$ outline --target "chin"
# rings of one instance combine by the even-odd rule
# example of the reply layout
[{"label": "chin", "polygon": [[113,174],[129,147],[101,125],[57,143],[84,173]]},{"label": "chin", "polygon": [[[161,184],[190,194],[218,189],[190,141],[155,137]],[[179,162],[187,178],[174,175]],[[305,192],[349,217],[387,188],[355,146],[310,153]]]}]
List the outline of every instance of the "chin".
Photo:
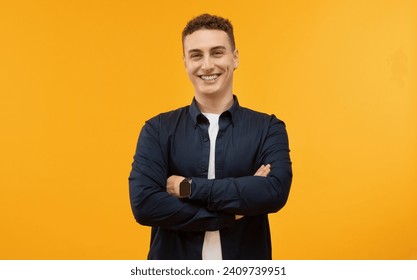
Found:
[{"label": "chin", "polygon": [[216,90],[202,90],[197,92],[201,95],[208,96],[215,96],[220,94],[220,91]]}]

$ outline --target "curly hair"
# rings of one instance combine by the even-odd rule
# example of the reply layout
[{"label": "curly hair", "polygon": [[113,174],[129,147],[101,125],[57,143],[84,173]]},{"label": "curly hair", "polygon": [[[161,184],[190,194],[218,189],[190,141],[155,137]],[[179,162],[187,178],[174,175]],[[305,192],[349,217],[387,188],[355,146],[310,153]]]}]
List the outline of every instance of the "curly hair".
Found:
[{"label": "curly hair", "polygon": [[233,31],[233,26],[229,20],[215,15],[206,14],[202,14],[194,18],[189,21],[183,30],[182,35],[182,43],[184,43],[185,36],[189,35],[198,30],[204,29],[215,30],[220,30],[226,32],[229,38],[230,43],[233,51],[235,50],[235,41]]}]

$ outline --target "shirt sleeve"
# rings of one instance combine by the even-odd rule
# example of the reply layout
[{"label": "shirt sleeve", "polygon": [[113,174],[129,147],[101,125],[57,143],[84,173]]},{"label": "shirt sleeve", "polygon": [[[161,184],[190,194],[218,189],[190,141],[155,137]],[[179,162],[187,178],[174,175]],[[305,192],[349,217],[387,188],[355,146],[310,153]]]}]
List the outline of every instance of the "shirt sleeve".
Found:
[{"label": "shirt sleeve", "polygon": [[214,211],[220,211],[232,214],[249,215],[256,215],[276,212],[282,208],[286,203],[289,193],[292,180],[292,164],[290,158],[288,137],[285,124],[272,115],[269,120],[268,130],[267,135],[260,150],[260,162],[258,168],[263,164],[271,164],[271,171],[267,177],[253,176],[249,176],[234,178],[214,179],[210,180],[203,178],[192,178],[193,180],[191,201],[204,203],[209,210]]},{"label": "shirt sleeve", "polygon": [[184,201],[173,196],[166,192],[167,168],[167,157],[161,145],[159,134],[160,128],[158,116],[145,123],[140,134],[129,179],[129,191],[132,210],[135,218],[138,223],[149,226],[158,226],[164,228],[173,230],[196,231],[207,231],[218,230],[226,227],[231,226],[235,223],[235,215],[216,211],[210,211],[206,208],[200,205],[193,204],[188,201]]}]

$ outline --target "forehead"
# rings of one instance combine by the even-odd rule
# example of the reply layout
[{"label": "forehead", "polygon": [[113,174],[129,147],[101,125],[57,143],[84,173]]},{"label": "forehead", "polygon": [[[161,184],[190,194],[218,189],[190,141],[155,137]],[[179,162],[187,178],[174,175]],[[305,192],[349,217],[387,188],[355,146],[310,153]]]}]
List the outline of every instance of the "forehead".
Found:
[{"label": "forehead", "polygon": [[202,29],[194,32],[188,35],[184,39],[184,51],[186,52],[190,50],[208,50],[214,47],[222,46],[228,49],[231,49],[231,45],[227,33],[221,30],[214,30]]}]

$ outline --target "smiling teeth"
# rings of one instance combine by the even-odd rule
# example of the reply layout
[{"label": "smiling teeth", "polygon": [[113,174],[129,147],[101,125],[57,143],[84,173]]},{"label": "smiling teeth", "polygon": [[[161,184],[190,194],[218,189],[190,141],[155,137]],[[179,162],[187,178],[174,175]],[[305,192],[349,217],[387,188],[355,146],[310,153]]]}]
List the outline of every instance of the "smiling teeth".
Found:
[{"label": "smiling teeth", "polygon": [[220,75],[216,74],[218,75],[204,75],[200,76],[202,79],[208,81],[214,80]]}]

